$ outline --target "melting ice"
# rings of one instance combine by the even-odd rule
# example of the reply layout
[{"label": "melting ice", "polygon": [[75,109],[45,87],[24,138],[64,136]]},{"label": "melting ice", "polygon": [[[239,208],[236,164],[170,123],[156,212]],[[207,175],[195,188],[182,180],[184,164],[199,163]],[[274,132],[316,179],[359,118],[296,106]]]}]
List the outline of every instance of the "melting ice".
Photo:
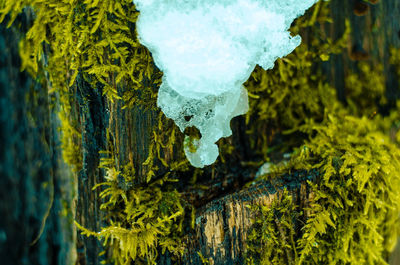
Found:
[{"label": "melting ice", "polygon": [[185,154],[193,166],[200,167],[212,164],[217,158],[219,153],[216,143],[220,138],[231,136],[230,122],[233,117],[246,113],[248,109],[248,98],[246,89],[242,85],[249,77],[257,64],[266,69],[273,68],[275,60],[292,52],[301,42],[300,36],[291,37],[288,29],[295,18],[301,15],[318,0],[133,0],[140,13],[137,25],[137,30],[140,42],[150,50],[156,64],[164,73],[161,86],[159,90],[157,103],[166,116],[174,120],[182,132],[188,127],[195,126],[201,132],[201,138],[192,142],[193,148],[189,148],[189,144],[184,145]]}]

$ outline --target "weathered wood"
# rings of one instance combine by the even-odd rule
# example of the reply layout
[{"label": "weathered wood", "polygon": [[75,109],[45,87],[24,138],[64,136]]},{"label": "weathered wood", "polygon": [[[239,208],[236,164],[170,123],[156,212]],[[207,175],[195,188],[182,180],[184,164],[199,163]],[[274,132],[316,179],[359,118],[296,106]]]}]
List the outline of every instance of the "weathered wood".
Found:
[{"label": "weathered wood", "polygon": [[[85,227],[93,231],[100,231],[103,220],[103,214],[100,210],[99,190],[91,190],[95,185],[103,181],[104,174],[103,170],[99,168],[100,158],[100,151],[105,150],[106,142],[105,130],[107,125],[107,114],[101,89],[95,90],[79,75],[74,89],[76,92],[77,106],[72,106],[79,109],[80,130],[82,133],[82,168],[78,173],[77,177],[78,187],[78,197],[76,211],[76,220]],[[95,265],[99,264],[103,258],[99,256],[103,249],[102,244],[96,238],[84,236],[80,234],[78,236],[78,264],[85,265]]]},{"label": "weathered wood", "polygon": [[[300,210],[305,208],[308,204],[310,194],[310,190],[307,181],[315,179],[315,174],[303,171],[284,175],[272,182],[263,181],[234,193],[212,201],[201,208],[196,212],[196,220],[194,232],[185,236],[185,241],[187,248],[181,261],[184,264],[202,264],[199,253],[210,262],[209,264],[219,265],[224,264],[244,264],[247,236],[252,225],[252,220],[254,213],[247,207],[254,204],[263,205],[269,205],[276,199],[281,197],[284,189],[287,189]],[[167,264],[164,260],[158,264]]]},{"label": "weathered wood", "polygon": [[138,107],[135,107],[131,109],[122,109],[123,104],[120,100],[115,102],[108,102],[110,112],[109,125],[109,130],[113,140],[114,149],[119,158],[119,163],[118,167],[129,164],[133,165],[139,183],[146,183],[146,168],[143,164],[149,155],[149,147],[151,143],[154,128],[157,124],[157,118],[160,111],[148,110],[144,110]]}]

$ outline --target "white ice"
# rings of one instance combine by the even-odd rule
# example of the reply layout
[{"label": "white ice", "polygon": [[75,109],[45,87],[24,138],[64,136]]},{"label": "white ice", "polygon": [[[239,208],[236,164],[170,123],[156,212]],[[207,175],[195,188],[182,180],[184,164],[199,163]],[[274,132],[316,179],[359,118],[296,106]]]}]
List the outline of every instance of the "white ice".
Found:
[{"label": "white ice", "polygon": [[212,164],[217,158],[219,153],[216,143],[220,138],[231,136],[230,122],[233,117],[246,113],[248,109],[247,90],[241,85],[247,80],[257,64],[266,69],[273,68],[275,60],[292,52],[301,42],[300,36],[291,37],[288,29],[295,18],[302,14],[318,0],[133,0],[140,13],[137,25],[137,30],[140,42],[150,50],[156,64],[164,73],[158,96],[158,105],[166,116],[173,119],[182,132],[188,127],[195,126],[200,130],[202,138],[193,142],[196,147],[194,151],[185,144],[184,148],[187,157],[193,166],[200,167]]}]

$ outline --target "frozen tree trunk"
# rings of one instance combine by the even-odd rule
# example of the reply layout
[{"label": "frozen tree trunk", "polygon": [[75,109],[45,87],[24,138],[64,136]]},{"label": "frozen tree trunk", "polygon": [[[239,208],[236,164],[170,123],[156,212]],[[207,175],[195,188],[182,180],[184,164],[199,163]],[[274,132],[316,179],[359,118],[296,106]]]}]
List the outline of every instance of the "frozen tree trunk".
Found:
[{"label": "frozen tree trunk", "polygon": [[[1,178],[0,231],[0,255],[6,264],[47,264],[73,264],[76,256],[78,264],[101,264],[99,253],[104,250],[96,238],[78,235],[76,241],[72,223],[74,217],[70,211],[73,187],[71,173],[61,160],[58,126],[59,122],[54,110],[50,106],[45,84],[35,83],[28,75],[19,71],[18,41],[23,34],[15,28],[5,30],[3,22],[0,26],[0,174]],[[120,165],[133,163],[140,183],[146,180],[146,168],[141,165],[147,159],[153,129],[157,124],[158,112],[136,108],[123,109],[120,102],[109,102],[102,94],[101,88],[94,90],[79,76],[74,87],[76,103],[75,108],[82,135],[82,149],[83,165],[76,177],[77,191],[76,220],[85,227],[93,231],[99,231],[102,226],[102,215],[98,191],[92,191],[94,185],[103,181],[104,173],[99,167],[100,159],[99,151],[104,150],[108,144],[106,134],[110,133],[112,144],[119,156]],[[245,169],[235,165],[235,171],[227,175],[226,168],[217,167],[215,172],[205,172],[218,176],[214,180],[217,185],[205,194],[196,193],[196,225],[194,233],[186,235],[187,249],[181,261],[184,264],[202,264],[197,251],[210,258],[210,264],[242,264],[247,232],[250,224],[250,213],[246,205],[256,202],[270,203],[282,192],[271,187],[271,183],[263,183],[248,189],[243,188],[243,183],[254,176]],[[353,29],[347,54],[335,56],[332,61],[322,64],[325,72],[338,91],[338,96],[344,102],[346,98],[345,72],[355,68],[357,60],[367,60],[384,63],[389,104],[393,104],[400,96],[395,71],[389,64],[389,46],[399,47],[400,13],[400,2],[396,0],[384,0],[373,6],[360,0],[343,1],[333,0],[332,5],[333,24],[323,26],[326,33],[335,39],[343,35],[346,18],[350,20]],[[232,122],[234,132],[232,143],[239,147],[233,156],[245,160],[249,155],[246,146],[247,141],[243,119],[239,117]],[[308,203],[309,191],[304,181],[292,179],[285,183],[301,208]],[[166,253],[160,256],[158,264],[174,264]],[[66,210],[66,217],[58,214]],[[175,159],[171,149],[170,159]],[[43,219],[46,225],[42,231]],[[392,264],[397,263],[394,256]],[[40,233],[40,240],[35,240]]]},{"label": "frozen tree trunk", "polygon": [[54,108],[50,106],[50,99],[47,92],[47,85],[45,81],[37,82],[25,72],[20,72],[21,65],[18,48],[18,44],[31,20],[28,12],[17,20],[12,28],[6,29],[5,23],[0,24],[0,195],[0,250],[1,264],[9,265],[14,264],[40,264],[44,265],[57,264],[73,264],[75,257],[75,244],[76,232],[73,225],[73,208],[72,204],[73,188],[72,184],[73,176],[61,157],[58,126],[59,122]]}]

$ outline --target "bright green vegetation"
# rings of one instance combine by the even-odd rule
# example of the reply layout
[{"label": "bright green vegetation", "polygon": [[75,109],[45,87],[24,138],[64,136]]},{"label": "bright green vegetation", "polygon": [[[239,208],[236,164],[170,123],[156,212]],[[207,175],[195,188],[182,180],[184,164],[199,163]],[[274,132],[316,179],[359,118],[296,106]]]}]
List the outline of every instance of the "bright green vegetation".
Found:
[{"label": "bright green vegetation", "polygon": [[257,218],[248,237],[247,255],[246,264],[292,264],[298,257],[296,250],[297,247],[295,241],[296,232],[294,228],[294,222],[299,218],[301,214],[298,210],[287,190],[285,190],[279,199],[273,201],[271,205],[256,205],[252,206],[252,210],[258,213]]},{"label": "bright green vegetation", "polygon": [[[359,63],[357,72],[346,75],[346,105],[336,100],[336,91],[326,80],[320,67],[336,54],[342,53],[351,30],[348,23],[342,38],[338,40],[327,39],[321,26],[331,21],[329,14],[329,2],[321,1],[303,17],[297,19],[292,28],[292,33],[307,32],[307,40],[291,54],[277,62],[273,70],[265,71],[257,67],[246,84],[250,98],[250,109],[246,116],[247,132],[251,144],[250,148],[257,156],[256,161],[242,161],[250,165],[259,165],[269,160],[271,153],[295,151],[289,164],[278,168],[273,174],[263,177],[269,179],[298,170],[313,170],[321,172],[315,182],[310,183],[312,196],[307,209],[300,209],[294,203],[289,191],[284,191],[281,198],[270,205],[254,206],[255,224],[249,236],[247,260],[249,264],[384,264],[387,255],[396,242],[400,199],[397,191],[399,187],[400,157],[400,101],[396,110],[383,118],[377,111],[379,105],[386,104],[383,66],[372,66],[367,62]],[[76,96],[77,84],[83,80],[93,88],[102,91],[109,104],[119,102],[127,109],[138,107],[145,110],[156,110],[157,89],[161,81],[162,73],[155,68],[150,53],[138,43],[134,25],[138,15],[131,0],[5,0],[0,3],[0,21],[7,21],[10,26],[18,14],[24,12],[34,16],[34,23],[19,47],[24,69],[38,78],[43,78],[43,70],[48,74],[49,92],[59,97],[63,153],[65,161],[76,171],[82,169],[82,135]],[[160,112],[153,130],[152,141],[148,147],[149,155],[143,165],[146,169],[145,182],[140,180],[131,163],[120,165],[120,153],[112,139],[103,152],[99,167],[106,172],[104,181],[92,188],[100,191],[105,226],[99,231],[91,231],[77,224],[85,235],[98,237],[106,247],[105,257],[116,264],[153,264],[159,252],[168,251],[177,257],[183,253],[182,235],[186,218],[193,218],[189,206],[175,188],[177,172],[185,171],[193,176],[193,184],[203,171],[194,171],[188,165],[181,148],[175,147],[184,140],[183,133]],[[218,163],[229,163],[229,154],[236,152],[229,138],[219,141],[221,153]],[[391,63],[400,69],[400,52],[393,48]],[[284,142],[272,144],[272,140],[277,135],[284,136]],[[186,131],[194,139],[198,136],[195,130]],[[200,256],[203,262],[207,263],[207,257]]]},{"label": "bright green vegetation", "polygon": [[300,170],[316,170],[321,173],[315,182],[309,182],[312,195],[306,213],[306,224],[302,227],[300,236],[293,240],[295,223],[300,223],[298,218],[302,211],[296,208],[288,194],[284,193],[282,199],[273,203],[270,207],[263,206],[255,207],[257,214],[253,230],[249,237],[250,253],[249,264],[386,264],[385,259],[396,244],[399,230],[400,195],[398,189],[400,182],[400,150],[390,138],[379,130],[376,121],[363,117],[328,115],[323,123],[311,127],[315,135],[295,152],[289,164],[277,169],[274,175],[279,176],[280,172]]},{"label": "bright green vegetation", "polygon": [[183,254],[183,246],[181,242],[183,227],[183,223],[184,209],[181,203],[180,194],[167,185],[162,185],[166,182],[172,182],[177,181],[167,176],[163,179],[153,182],[145,188],[133,184],[134,178],[131,166],[123,167],[123,171],[118,171],[112,164],[114,159],[103,159],[101,165],[102,168],[106,169],[106,182],[101,183],[96,185],[93,189],[104,187],[100,194],[100,198],[104,198],[104,202],[100,208],[106,213],[105,220],[109,220],[110,226],[102,228],[100,232],[92,232],[76,223],[86,236],[93,236],[102,239],[111,252],[111,261],[117,264],[130,264],[131,260],[148,264],[154,264],[158,254],[157,247],[161,247],[163,254],[166,250],[175,255]]},{"label": "bright green vegetation", "polygon": [[[295,135],[300,132],[309,138],[294,150],[289,163],[284,165],[277,165],[273,172],[263,177],[267,180],[278,178],[284,173],[305,170],[319,173],[316,180],[307,182],[311,189],[311,193],[307,208],[301,209],[293,201],[292,195],[285,189],[280,198],[269,205],[255,205],[251,207],[255,214],[254,223],[248,238],[247,264],[387,264],[387,258],[397,242],[399,230],[400,195],[398,191],[400,186],[400,100],[388,116],[382,117],[378,112],[378,108],[386,103],[385,92],[385,82],[382,65],[375,65],[374,69],[366,62],[359,62],[358,67],[359,73],[349,73],[346,77],[346,106],[335,99],[335,90],[325,83],[322,76],[314,72],[310,61],[309,67],[292,68],[286,65],[279,65],[274,73],[281,76],[280,80],[289,75],[294,79],[283,83],[292,86],[280,91],[291,91],[281,98],[277,90],[269,93],[279,100],[261,105],[253,102],[259,110],[258,116],[267,122],[280,123],[277,127],[285,130],[284,134]],[[400,70],[400,52],[393,48],[391,62]],[[263,74],[258,80],[269,82],[274,75]],[[298,84],[305,72],[306,73],[304,84]],[[267,108],[268,104],[275,104],[274,109]],[[285,69],[291,69],[286,74]]]}]

